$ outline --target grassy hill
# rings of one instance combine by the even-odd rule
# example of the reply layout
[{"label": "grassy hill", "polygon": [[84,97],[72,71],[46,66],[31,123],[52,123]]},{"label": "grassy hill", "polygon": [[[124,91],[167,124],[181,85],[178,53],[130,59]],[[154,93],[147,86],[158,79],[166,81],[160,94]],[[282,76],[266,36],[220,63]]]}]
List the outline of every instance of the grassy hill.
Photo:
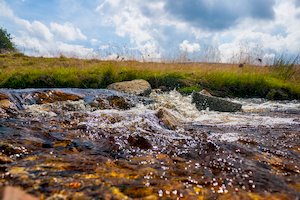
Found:
[{"label": "grassy hill", "polygon": [[164,88],[171,89],[177,88],[181,93],[188,93],[200,90],[204,88],[219,96],[244,97],[262,97],[272,99],[300,99],[300,67],[281,60],[276,64],[272,66],[259,66],[247,65],[240,67],[235,64],[223,64],[219,63],[215,64],[203,63],[161,63],[149,62],[127,61],[112,61],[88,60],[61,57],[55,58],[29,57],[19,53],[15,54],[6,54],[0,55],[0,88],[57,88],[64,87],[87,88],[106,88],[107,85],[115,82],[136,79],[144,79],[150,82],[153,88],[158,88],[164,85]]}]

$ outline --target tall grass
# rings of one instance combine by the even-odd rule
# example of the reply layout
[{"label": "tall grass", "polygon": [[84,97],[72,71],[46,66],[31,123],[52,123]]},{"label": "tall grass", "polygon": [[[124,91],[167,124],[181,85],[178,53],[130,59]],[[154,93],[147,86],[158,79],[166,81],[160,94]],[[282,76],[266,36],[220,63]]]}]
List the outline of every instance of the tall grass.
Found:
[{"label": "tall grass", "polygon": [[[259,66],[246,65],[241,68],[236,64],[219,64],[197,63],[161,63],[149,62],[127,61],[113,61],[85,60],[61,57],[59,58],[41,58],[16,55],[0,55],[0,87],[5,88],[28,88],[33,87],[38,88],[51,87],[104,88],[114,82],[137,79],[146,79],[154,89],[164,85],[168,89],[177,88],[184,93],[187,93],[204,88],[212,91],[215,95],[222,96],[249,97],[267,97],[275,99],[300,99],[300,70],[298,65],[294,64],[286,69],[282,63],[274,62],[274,65],[265,67]],[[286,70],[284,74],[280,70]]]}]

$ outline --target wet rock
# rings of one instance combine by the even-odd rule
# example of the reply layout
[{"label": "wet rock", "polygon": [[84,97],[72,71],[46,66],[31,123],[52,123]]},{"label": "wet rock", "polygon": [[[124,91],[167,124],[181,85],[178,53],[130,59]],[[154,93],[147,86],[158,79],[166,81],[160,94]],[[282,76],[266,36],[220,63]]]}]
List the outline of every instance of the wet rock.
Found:
[{"label": "wet rock", "polygon": [[5,109],[3,110],[11,109],[15,109],[16,108],[13,102],[12,102],[8,99],[0,99],[0,108]]},{"label": "wet rock", "polygon": [[107,100],[100,98],[98,98],[89,103],[89,105],[93,108],[100,109],[100,110],[104,109],[108,109],[110,108],[109,104]]},{"label": "wet rock", "polygon": [[118,91],[122,92],[136,95],[141,96],[146,96],[150,94],[151,92],[151,86],[147,81],[140,79],[139,80],[127,81],[115,83],[112,84],[107,87],[109,89]]},{"label": "wet rock", "polygon": [[105,109],[113,109],[122,110],[126,110],[134,106],[130,104],[130,102],[123,97],[119,96],[117,96],[113,95],[106,98],[99,98],[95,99],[92,103],[91,101],[90,105],[93,109],[94,108],[102,110]]},{"label": "wet rock", "polygon": [[192,96],[192,102],[195,103],[198,110],[204,110],[208,108],[211,110],[223,112],[234,112],[241,111],[242,107],[242,105],[237,103],[232,102],[224,99],[199,93],[193,93]]},{"label": "wet rock", "polygon": [[0,154],[0,164],[12,163],[13,161],[11,158],[1,153]]},{"label": "wet rock", "polygon": [[175,130],[181,123],[179,119],[174,116],[171,112],[164,108],[160,108],[156,114],[156,115],[163,123],[167,128],[171,130]]},{"label": "wet rock", "polygon": [[152,149],[152,146],[150,142],[146,139],[144,137],[138,136],[132,137],[134,136],[129,136],[128,141],[128,142],[131,146],[138,147],[141,149]]},{"label": "wet rock", "polygon": [[6,111],[5,110],[0,107],[0,118],[6,118],[10,116],[6,113]]},{"label": "wet rock", "polygon": [[69,100],[72,101],[77,101],[82,99],[84,98],[80,96],[75,94],[66,93],[62,91],[56,90],[48,90],[50,91],[37,92],[33,95],[34,99],[35,99],[37,104],[41,104],[52,103],[59,101],[65,101]]},{"label": "wet rock", "polygon": [[20,154],[23,153],[23,150],[26,150],[21,148],[22,147],[17,147],[11,144],[1,143],[0,144],[0,152],[8,156],[16,154]]},{"label": "wet rock", "polygon": [[[18,112],[17,110],[18,110],[16,106],[13,102],[10,101],[10,99],[4,99],[0,100],[0,117],[3,118],[7,118],[12,116],[16,116]],[[3,96],[1,97],[0,98],[4,98]]]},{"label": "wet rock", "polygon": [[132,107],[123,97],[115,96],[110,96],[112,97],[108,97],[108,100],[111,107],[115,109],[127,110],[128,109],[131,107]]},{"label": "wet rock", "polygon": [[26,193],[26,192],[21,189],[16,187],[12,187],[8,186],[3,189],[2,200],[37,200],[39,199],[35,197]]},{"label": "wet rock", "polygon": [[211,93],[210,93],[206,90],[204,89],[199,92],[199,93],[207,96],[212,96]]},{"label": "wet rock", "polygon": [[52,195],[52,196],[47,198],[46,200],[66,200],[67,198],[67,196],[60,194],[56,194]]},{"label": "wet rock", "polygon": [[274,100],[288,100],[290,98],[289,91],[285,89],[271,89],[266,96],[267,99]]},{"label": "wet rock", "polygon": [[5,93],[0,93],[0,100],[2,100],[9,99],[8,95],[4,94]]}]

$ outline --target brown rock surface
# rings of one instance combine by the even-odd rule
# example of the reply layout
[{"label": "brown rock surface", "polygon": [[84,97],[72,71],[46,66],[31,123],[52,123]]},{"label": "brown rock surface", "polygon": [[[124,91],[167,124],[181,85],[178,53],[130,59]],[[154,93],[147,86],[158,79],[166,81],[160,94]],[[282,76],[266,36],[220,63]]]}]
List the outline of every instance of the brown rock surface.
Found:
[{"label": "brown rock surface", "polygon": [[39,199],[33,196],[28,194],[24,191],[19,188],[15,187],[12,187],[8,186],[3,189],[2,200],[37,200]]},{"label": "brown rock surface", "polygon": [[0,93],[0,100],[2,100],[9,99],[9,98],[6,94]]},{"label": "brown rock surface", "polygon": [[107,89],[115,90],[118,91],[122,92],[136,95],[141,96],[146,96],[150,94],[151,92],[151,86],[147,81],[140,79],[136,80],[128,81],[114,83],[108,86]]},{"label": "brown rock surface", "polygon": [[176,118],[171,112],[166,109],[162,108],[160,108],[156,115],[164,124],[167,128],[171,130],[175,130],[181,123],[179,119]]},{"label": "brown rock surface", "polygon": [[34,95],[35,101],[36,99],[37,104],[41,104],[52,103],[59,101],[66,101],[68,100],[73,101],[77,101],[82,99],[84,98],[80,96],[75,94],[66,93],[62,91],[56,90],[48,90],[50,91],[40,92],[36,92]]}]

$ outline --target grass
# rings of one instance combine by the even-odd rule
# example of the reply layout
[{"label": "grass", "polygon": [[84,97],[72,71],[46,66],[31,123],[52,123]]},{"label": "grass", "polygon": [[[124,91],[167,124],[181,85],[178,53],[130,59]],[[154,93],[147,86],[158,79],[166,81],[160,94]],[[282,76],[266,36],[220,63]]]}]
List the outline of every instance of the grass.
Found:
[{"label": "grass", "polygon": [[116,61],[84,60],[64,57],[54,58],[28,57],[18,54],[9,54],[5,55],[0,55],[0,88],[39,88],[58,87],[93,88],[105,88],[110,84],[114,82],[137,79],[146,79],[154,89],[163,86],[169,89],[177,88],[182,93],[187,94],[204,88],[219,96],[250,97],[266,97],[272,99],[300,99],[300,70],[298,66],[288,61],[283,61],[275,63],[271,66],[264,67],[247,65],[241,68],[234,64],[182,63],[164,63],[125,61],[120,62]]}]

